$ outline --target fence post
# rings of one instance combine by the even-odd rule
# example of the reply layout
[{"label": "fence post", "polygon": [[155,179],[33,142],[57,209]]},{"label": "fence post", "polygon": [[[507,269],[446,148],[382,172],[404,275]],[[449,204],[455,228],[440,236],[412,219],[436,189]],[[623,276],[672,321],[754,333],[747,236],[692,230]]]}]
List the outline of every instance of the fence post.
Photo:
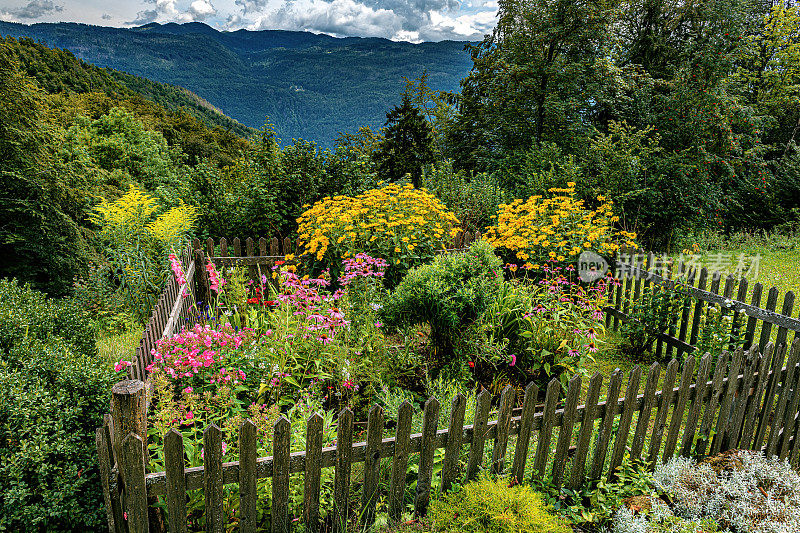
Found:
[{"label": "fence post", "polygon": [[147,403],[146,384],[138,380],[126,380],[116,383],[112,388],[111,411],[113,422],[113,450],[119,466],[124,494],[124,508],[127,513],[127,524],[130,532],[149,532],[146,488],[144,484],[146,450],[145,443],[147,432],[146,407]]},{"label": "fence post", "polygon": [[198,303],[201,302],[207,305],[209,304],[209,292],[208,275],[205,266],[206,268],[205,253],[201,250],[195,250],[195,275],[194,273],[195,300],[197,311],[201,313],[203,312],[203,307]]},{"label": "fence post", "polygon": [[131,432],[141,436],[147,436],[146,405],[146,385],[140,380],[125,380],[116,383],[112,388],[111,412],[113,421],[113,447],[115,457],[120,458],[122,454],[122,442]]}]

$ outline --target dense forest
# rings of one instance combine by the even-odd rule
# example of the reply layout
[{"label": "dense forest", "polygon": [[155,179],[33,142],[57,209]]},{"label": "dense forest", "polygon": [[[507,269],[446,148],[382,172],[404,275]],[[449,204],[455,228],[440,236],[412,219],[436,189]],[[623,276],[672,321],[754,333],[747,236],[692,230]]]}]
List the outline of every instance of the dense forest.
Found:
[{"label": "dense forest", "polygon": [[185,87],[244,124],[257,128],[263,127],[268,116],[279,138],[288,143],[294,138],[310,139],[325,147],[331,147],[340,132],[353,131],[362,126],[380,127],[386,109],[396,103],[398,92],[402,90],[404,77],[415,78],[427,69],[431,86],[438,90],[454,91],[472,63],[464,51],[465,42],[444,41],[415,44],[376,38],[337,38],[322,34],[273,30],[221,32],[201,23],[163,24],[154,23],[134,28],[111,28],[69,23],[26,25],[0,22],[0,36],[29,37],[53,47],[68,49],[87,62],[153,80]]}]

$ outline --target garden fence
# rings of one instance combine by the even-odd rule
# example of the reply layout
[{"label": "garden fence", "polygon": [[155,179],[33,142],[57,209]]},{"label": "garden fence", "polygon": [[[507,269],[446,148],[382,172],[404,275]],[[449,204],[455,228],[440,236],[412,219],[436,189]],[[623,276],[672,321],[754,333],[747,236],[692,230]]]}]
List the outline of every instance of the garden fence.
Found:
[{"label": "garden fence", "polygon": [[[776,287],[768,290],[765,308],[760,308],[764,287],[755,282],[748,305],[749,280],[686,268],[680,261],[660,274],[651,271],[655,255],[630,255],[614,272],[621,283],[611,294],[611,305],[605,308],[607,326],[616,329],[631,317],[629,311],[650,284],[673,285],[680,276],[684,289],[697,299],[657,337],[656,355],[659,360],[675,357],[664,369],[656,362],[644,372],[637,366],[629,375],[622,399],[623,376],[616,370],[607,383],[605,401],[599,401],[604,378],[597,373],[589,380],[581,406],[582,377],[574,376],[565,392],[555,379],[546,388],[543,405],[537,404],[538,388],[531,383],[518,400],[516,389],[504,389],[494,420],[489,420],[491,396],[486,390],[477,395],[474,424],[464,426],[465,398],[459,395],[452,404],[449,428],[436,428],[440,404],[434,397],[425,404],[422,433],[411,434],[411,404],[400,407],[394,438],[383,438],[384,414],[378,406],[370,410],[365,441],[353,443],[353,413],[346,409],[339,414],[337,446],[322,449],[322,418],[317,414],[308,420],[305,451],[290,453],[289,421],[281,417],[274,427],[274,456],[257,458],[255,425],[247,420],[240,429],[240,461],[222,463],[221,430],[213,424],[204,431],[205,466],[185,469],[182,435],[174,430],[165,436],[165,472],[146,473],[147,386],[143,381],[157,341],[188,325],[208,298],[209,282],[205,266],[209,258],[216,266],[245,265],[254,279],[293,251],[290,239],[256,240],[197,240],[181,255],[187,283],[185,289],[171,276],[152,313],[129,374],[132,379],[116,384],[112,392],[112,410],[96,433],[109,531],[145,531],[162,529],[149,504],[160,495],[167,501],[169,531],[187,531],[186,495],[189,490],[204,489],[207,531],[224,531],[223,485],[239,484],[239,530],[256,531],[256,479],[272,478],[272,531],[289,531],[288,500],[289,474],[304,472],[304,500],[302,521],[310,532],[319,530],[320,469],[334,468],[334,527],[341,531],[349,518],[351,468],[354,463],[364,463],[360,520],[365,527],[374,521],[378,489],[378,465],[382,459],[391,459],[391,478],[386,497],[390,518],[398,519],[405,508],[406,474],[410,454],[420,453],[414,511],[423,515],[430,499],[435,449],[444,449],[441,487],[476,476],[482,465],[486,440],[492,441],[489,472],[510,474],[519,480],[550,475],[554,483],[575,487],[615,471],[625,456],[663,462],[675,455],[702,455],[734,448],[748,448],[789,459],[796,467],[800,461],[800,439],[795,439],[800,401],[800,320],[793,318],[794,292],[785,293],[780,314],[775,312],[780,296]],[[744,348],[718,357],[685,357],[695,350],[704,308],[716,303],[735,318],[746,315]],[[456,238],[449,251],[462,249],[481,235],[464,233]],[[460,468],[464,445],[469,445],[464,472]],[[506,452],[513,443],[513,462],[506,466]],[[796,332],[787,358],[788,332]]]},{"label": "garden fence", "polygon": [[181,326],[190,320],[191,311],[196,305],[196,292],[195,280],[197,276],[197,263],[193,258],[192,247],[188,247],[178,256],[185,267],[185,278],[187,282],[186,287],[180,287],[174,275],[170,275],[166,281],[165,286],[154,307],[150,318],[146,324],[142,337],[135,351],[135,356],[128,370],[128,374],[131,379],[146,380],[146,368],[152,361],[152,351],[156,346],[156,342],[163,338],[171,337]]},{"label": "garden fence", "polygon": [[[800,340],[795,340],[787,357],[785,345],[767,344],[762,352],[755,342],[749,351],[725,352],[719,357],[686,358],[682,366],[674,359],[664,368],[657,362],[645,370],[635,366],[624,383],[619,369],[609,377],[604,401],[599,401],[604,378],[598,373],[591,377],[581,404],[582,377],[573,376],[562,400],[562,386],[556,378],[547,385],[543,404],[538,404],[538,386],[529,383],[521,398],[511,386],[502,391],[496,416],[490,421],[491,395],[486,389],[476,397],[474,423],[465,426],[466,397],[459,395],[452,400],[449,427],[438,429],[440,403],[435,397],[425,403],[422,433],[411,434],[412,405],[405,401],[399,408],[394,437],[384,438],[385,418],[379,405],[369,411],[365,441],[354,443],[353,413],[347,408],[338,414],[336,446],[322,448],[323,418],[317,414],[308,419],[304,451],[291,453],[290,422],[282,416],[274,425],[273,456],[256,457],[256,426],[247,419],[239,430],[239,461],[222,463],[222,431],[213,424],[204,430],[204,466],[186,469],[182,434],[173,429],[164,437],[165,472],[146,473],[146,387],[140,380],[121,381],[112,390],[112,411],[96,434],[109,531],[145,532],[163,527],[148,502],[159,496],[165,498],[169,532],[187,531],[187,491],[203,488],[206,531],[227,531],[223,486],[238,483],[238,531],[257,531],[257,479],[271,478],[271,531],[288,533],[293,519],[301,520],[307,531],[320,531],[320,469],[334,468],[334,501],[332,527],[340,533],[357,524],[366,529],[375,521],[376,502],[385,496],[390,520],[399,520],[404,511],[408,465],[411,454],[420,454],[413,508],[416,515],[424,515],[430,501],[436,449],[445,449],[439,480],[443,491],[461,480],[474,478],[483,467],[495,474],[507,474],[520,481],[549,477],[556,486],[579,487],[606,474],[613,476],[625,457],[663,463],[675,455],[700,456],[737,448],[759,450],[798,465],[800,440],[796,438],[800,397]],[[289,517],[290,474],[303,472],[303,517]],[[359,513],[351,509],[352,465],[363,462]],[[378,469],[382,459],[392,461],[387,493],[382,495]]]},{"label": "garden fence", "polygon": [[[639,301],[647,287],[654,283],[673,287],[680,278],[680,289],[698,300],[692,307],[684,307],[679,317],[675,316],[668,326],[668,332],[657,334],[655,357],[660,360],[692,352],[697,344],[701,321],[704,311],[710,303],[719,305],[724,313],[732,314],[731,336],[737,337],[744,327],[744,349],[756,344],[761,352],[771,339],[777,347],[787,343],[789,331],[794,331],[793,339],[800,337],[800,320],[792,317],[795,295],[792,291],[785,293],[780,313],[775,313],[781,294],[774,286],[767,293],[765,308],[760,307],[764,290],[762,283],[752,283],[744,277],[737,279],[730,275],[724,276],[718,272],[709,273],[707,269],[687,268],[683,262],[663,262],[662,275],[650,270],[656,263],[655,254],[622,254],[623,261],[616,264],[615,277],[622,283],[612,291],[609,301],[614,303],[606,307],[606,326],[618,330],[621,324],[631,319],[629,312],[633,305]],[[748,292],[752,285],[750,304],[746,303]],[[745,315],[748,319],[742,324]]]}]

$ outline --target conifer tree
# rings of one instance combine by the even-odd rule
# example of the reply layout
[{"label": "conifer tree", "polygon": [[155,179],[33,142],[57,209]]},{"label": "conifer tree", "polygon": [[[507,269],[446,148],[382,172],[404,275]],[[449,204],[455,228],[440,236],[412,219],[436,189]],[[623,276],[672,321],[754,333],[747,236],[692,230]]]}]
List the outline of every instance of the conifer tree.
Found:
[{"label": "conifer tree", "polygon": [[381,177],[391,181],[395,181],[410,173],[414,187],[418,186],[423,166],[433,162],[435,154],[433,149],[434,139],[431,128],[418,108],[413,105],[408,95],[404,95],[400,106],[396,106],[386,114],[386,118],[384,138],[373,157],[377,166],[378,172]]}]

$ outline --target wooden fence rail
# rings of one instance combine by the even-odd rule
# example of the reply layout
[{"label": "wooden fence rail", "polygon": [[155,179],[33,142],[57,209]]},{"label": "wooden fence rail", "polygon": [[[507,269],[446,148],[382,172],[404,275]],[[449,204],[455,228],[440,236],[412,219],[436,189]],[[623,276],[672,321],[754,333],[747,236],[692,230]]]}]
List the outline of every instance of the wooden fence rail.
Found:
[{"label": "wooden fence rail", "polygon": [[[578,402],[583,378],[573,377],[562,400],[562,385],[555,379],[548,384],[543,405],[537,405],[538,387],[529,384],[522,398],[509,386],[502,392],[496,416],[490,421],[490,393],[484,390],[476,397],[475,420],[465,425],[466,399],[459,394],[450,406],[450,426],[438,429],[440,402],[433,397],[425,404],[422,433],[411,434],[412,406],[406,402],[400,408],[394,437],[384,437],[384,411],[376,405],[368,414],[366,441],[353,443],[353,413],[347,408],[338,414],[336,446],[322,448],[322,418],[315,414],[308,420],[304,451],[290,453],[290,422],[282,416],[274,426],[272,457],[257,457],[255,425],[247,419],[239,430],[239,461],[222,463],[222,431],[213,424],[204,430],[204,466],[186,469],[182,434],[172,429],[164,438],[165,472],[145,473],[146,454],[141,435],[147,435],[141,396],[144,386],[138,381],[120,382],[113,393],[114,413],[96,433],[110,531],[148,532],[157,521],[148,520],[148,499],[165,498],[170,532],[187,531],[186,491],[204,489],[207,532],[225,531],[223,486],[238,483],[240,531],[255,531],[257,479],[272,478],[271,521],[273,532],[289,532],[290,518],[302,520],[308,531],[319,531],[321,468],[334,468],[333,528],[342,532],[357,518],[366,529],[375,521],[375,505],[379,495],[378,465],[384,457],[393,461],[386,499],[390,518],[397,521],[408,504],[419,515],[424,515],[430,499],[435,449],[445,449],[440,477],[441,487],[476,476],[481,467],[496,474],[507,474],[521,481],[549,476],[554,484],[579,487],[587,480],[613,474],[625,457],[663,463],[675,455],[691,456],[737,448],[759,450],[797,465],[800,460],[800,440],[796,437],[800,400],[800,340],[795,340],[789,352],[769,343],[762,352],[755,343],[749,351],[724,352],[716,361],[707,353],[695,368],[695,358],[686,358],[682,368],[674,358],[664,369],[656,362],[644,374],[638,365],[629,373],[625,395],[620,399],[623,376],[617,369],[608,380],[605,401],[599,401],[603,378],[599,373],[591,378],[583,403]],[[288,516],[289,475],[303,472],[305,486],[302,517]],[[351,472],[354,463],[364,463],[360,513],[350,508]],[[410,502],[404,499],[410,454],[420,454],[415,495]],[[485,441],[492,442],[491,460],[485,463]],[[512,463],[506,463],[509,447],[514,449]]]},{"label": "wooden fence rail", "polygon": [[191,248],[187,247],[179,256],[185,275],[186,285],[182,287],[178,283],[174,275],[170,274],[167,278],[165,286],[154,307],[150,318],[146,324],[142,337],[135,351],[135,356],[128,370],[129,379],[146,380],[146,368],[152,361],[152,351],[156,346],[156,342],[163,338],[169,337],[180,330],[181,326],[189,321],[192,310],[196,307],[196,290],[197,264],[193,259]]}]

